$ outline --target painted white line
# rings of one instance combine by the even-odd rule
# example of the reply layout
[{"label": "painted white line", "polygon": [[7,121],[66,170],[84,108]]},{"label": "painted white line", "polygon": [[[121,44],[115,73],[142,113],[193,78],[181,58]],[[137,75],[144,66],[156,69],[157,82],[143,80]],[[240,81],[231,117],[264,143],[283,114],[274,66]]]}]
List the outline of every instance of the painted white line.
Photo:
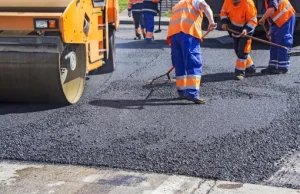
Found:
[{"label": "painted white line", "polygon": [[192,178],[191,177],[175,176],[171,176],[166,180],[152,192],[150,193],[153,194],[166,194],[185,193],[187,194],[193,192],[198,186],[201,182],[204,182],[200,179]]}]

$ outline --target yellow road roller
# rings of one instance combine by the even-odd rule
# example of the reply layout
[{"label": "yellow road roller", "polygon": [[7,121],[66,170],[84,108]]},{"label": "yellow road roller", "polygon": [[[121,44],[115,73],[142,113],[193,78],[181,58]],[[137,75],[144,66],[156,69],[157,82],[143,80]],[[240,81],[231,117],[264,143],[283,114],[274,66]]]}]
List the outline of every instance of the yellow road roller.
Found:
[{"label": "yellow road roller", "polygon": [[73,104],[79,101],[83,93],[87,73],[98,68],[103,72],[112,72],[115,68],[115,32],[119,24],[119,15],[118,0],[0,0],[0,102],[18,102],[41,103]]}]

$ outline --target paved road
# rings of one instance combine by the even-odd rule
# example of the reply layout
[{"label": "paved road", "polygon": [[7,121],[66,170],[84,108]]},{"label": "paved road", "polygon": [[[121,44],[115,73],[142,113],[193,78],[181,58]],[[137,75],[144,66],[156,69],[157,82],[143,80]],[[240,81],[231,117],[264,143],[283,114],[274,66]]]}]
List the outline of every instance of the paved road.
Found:
[{"label": "paved road", "polygon": [[[214,179],[300,188],[299,174],[294,170],[291,162],[297,163],[299,157],[295,157],[299,151],[300,134],[299,130],[300,120],[299,88],[300,58],[292,58],[291,75],[272,75],[264,76],[259,73],[241,82],[233,80],[235,57],[230,44],[219,43],[227,40],[224,33],[217,32],[210,34],[203,45],[204,72],[201,90],[201,95],[207,99],[207,105],[195,105],[189,102],[173,100],[176,95],[174,83],[149,85],[148,81],[168,70],[171,66],[170,51],[165,42],[166,31],[156,35],[156,42],[148,45],[141,41],[132,40],[133,30],[122,25],[117,35],[117,71],[111,74],[99,75],[90,75],[86,85],[85,93],[80,103],[73,106],[62,107],[50,105],[34,105],[0,104],[0,159],[10,159],[56,163],[92,165],[134,170],[186,175]],[[268,59],[268,46],[255,43],[252,55],[258,68],[266,66]],[[279,178],[285,176],[284,181]]]}]

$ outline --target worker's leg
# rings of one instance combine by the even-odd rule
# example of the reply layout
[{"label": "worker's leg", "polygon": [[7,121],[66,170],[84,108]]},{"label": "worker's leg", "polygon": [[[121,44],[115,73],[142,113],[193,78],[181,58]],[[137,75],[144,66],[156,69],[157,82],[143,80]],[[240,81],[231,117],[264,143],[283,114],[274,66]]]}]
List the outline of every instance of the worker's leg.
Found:
[{"label": "worker's leg", "polygon": [[[249,44],[248,38],[244,38],[240,37],[239,40],[237,56],[236,63],[235,71],[235,75],[237,79],[242,80],[244,78],[245,74],[246,66],[247,62],[248,54],[248,50],[246,50],[247,45]],[[250,45],[251,47],[251,42]],[[247,53],[245,52],[246,51],[247,51]]]},{"label": "worker's leg", "polygon": [[[277,69],[278,63],[278,48],[274,46],[270,46],[270,58],[268,67],[266,69],[262,69],[261,72],[262,73],[272,73]],[[276,43],[278,27],[274,25],[270,27],[271,35],[271,42]]]},{"label": "worker's leg", "polygon": [[143,12],[143,17],[144,23],[145,31],[148,31],[146,30],[147,28],[147,20],[146,22],[147,15],[146,17],[147,13],[148,12]]},{"label": "worker's leg", "polygon": [[144,18],[146,30],[146,36],[145,40],[149,41],[153,40],[154,24],[154,13],[149,12],[145,12],[144,15],[145,18]]},{"label": "worker's leg", "polygon": [[245,73],[248,74],[252,74],[256,72],[256,68],[253,61],[252,56],[251,58],[250,53],[252,49],[252,39],[247,39],[247,41],[246,45],[244,49],[244,53],[247,54],[248,54],[246,61],[246,66]]},{"label": "worker's leg", "polygon": [[137,36],[133,39],[138,40],[136,39],[141,39],[141,30],[139,28],[140,20],[140,16],[139,12],[132,12],[133,17],[134,21],[135,29],[135,36]]},{"label": "worker's leg", "polygon": [[184,65],[183,55],[182,48],[180,44],[180,34],[176,34],[172,36],[171,37],[171,54],[172,64],[175,68],[176,80],[176,86],[178,93],[181,98],[184,97],[185,97],[186,87],[186,71]]},{"label": "worker's leg", "polygon": [[239,42],[239,38],[233,37],[233,47],[236,55],[238,55],[238,48]]},{"label": "worker's leg", "polygon": [[202,71],[202,63],[201,52],[200,43],[199,39],[196,38],[190,35],[182,33],[180,39],[181,44],[183,49],[183,58],[185,66],[187,72],[186,87],[186,94],[189,99],[193,99],[196,100],[200,99],[199,96],[199,92],[201,79]]},{"label": "worker's leg", "polygon": [[[284,46],[290,49],[292,48],[293,42],[293,35],[295,23],[295,16],[294,16],[292,17],[291,17],[289,21],[288,21],[281,27],[278,30],[277,36],[276,43]],[[288,51],[286,49],[278,48],[278,70],[274,73],[287,73],[289,69],[290,63],[290,58],[291,57],[287,56]]]},{"label": "worker's leg", "polygon": [[140,26],[142,31],[143,37],[144,39],[146,36],[146,31],[144,23],[144,16],[141,11],[140,13],[139,11],[140,15]]}]

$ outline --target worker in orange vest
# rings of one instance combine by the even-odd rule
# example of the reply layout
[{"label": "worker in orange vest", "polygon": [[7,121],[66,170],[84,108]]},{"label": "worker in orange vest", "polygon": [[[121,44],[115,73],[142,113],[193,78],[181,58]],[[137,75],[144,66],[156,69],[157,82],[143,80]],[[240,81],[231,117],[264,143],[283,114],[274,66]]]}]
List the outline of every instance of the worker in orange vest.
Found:
[{"label": "worker in orange vest", "polygon": [[168,43],[171,47],[171,55],[172,63],[175,68],[177,93],[179,94],[179,99],[185,99],[193,102],[197,104],[204,104],[206,99],[200,98],[199,92],[202,72],[202,63],[200,43],[202,36],[202,28],[203,12],[204,12],[209,22],[208,30],[214,30],[217,26],[214,21],[213,13],[209,5],[203,0],[180,0],[172,9],[172,15],[170,19],[167,38]]},{"label": "worker in orange vest", "polygon": [[231,29],[241,33],[242,34],[238,34],[230,33],[233,38],[233,43],[235,52],[237,56],[236,64],[235,69],[235,75],[237,80],[243,80],[246,74],[252,74],[256,72],[256,68],[250,55],[252,42],[252,39],[248,38],[242,35],[248,35],[252,36],[254,32],[257,25],[257,11],[254,4],[253,0],[225,0],[222,7],[220,14],[222,26],[222,30],[227,30],[228,26]]},{"label": "worker in orange vest", "polygon": [[143,34],[144,39],[146,35],[145,25],[144,27],[144,20],[142,11],[143,5],[143,0],[129,0],[128,5],[128,16],[131,17],[132,15],[135,27],[135,38],[133,39],[137,40],[141,39],[141,34]]},{"label": "worker in orange vest", "polygon": [[[288,0],[264,0],[266,9],[265,13],[259,21],[259,24],[264,25],[267,19],[270,25],[270,29],[267,36],[270,37],[271,42],[285,46],[290,49],[293,44],[293,36],[295,25],[296,20],[295,13],[296,13],[293,7]],[[290,61],[290,57],[287,56],[288,50],[272,46],[270,48],[270,57],[269,64],[267,68],[260,71],[263,73],[280,74],[284,74],[289,72]]]}]

